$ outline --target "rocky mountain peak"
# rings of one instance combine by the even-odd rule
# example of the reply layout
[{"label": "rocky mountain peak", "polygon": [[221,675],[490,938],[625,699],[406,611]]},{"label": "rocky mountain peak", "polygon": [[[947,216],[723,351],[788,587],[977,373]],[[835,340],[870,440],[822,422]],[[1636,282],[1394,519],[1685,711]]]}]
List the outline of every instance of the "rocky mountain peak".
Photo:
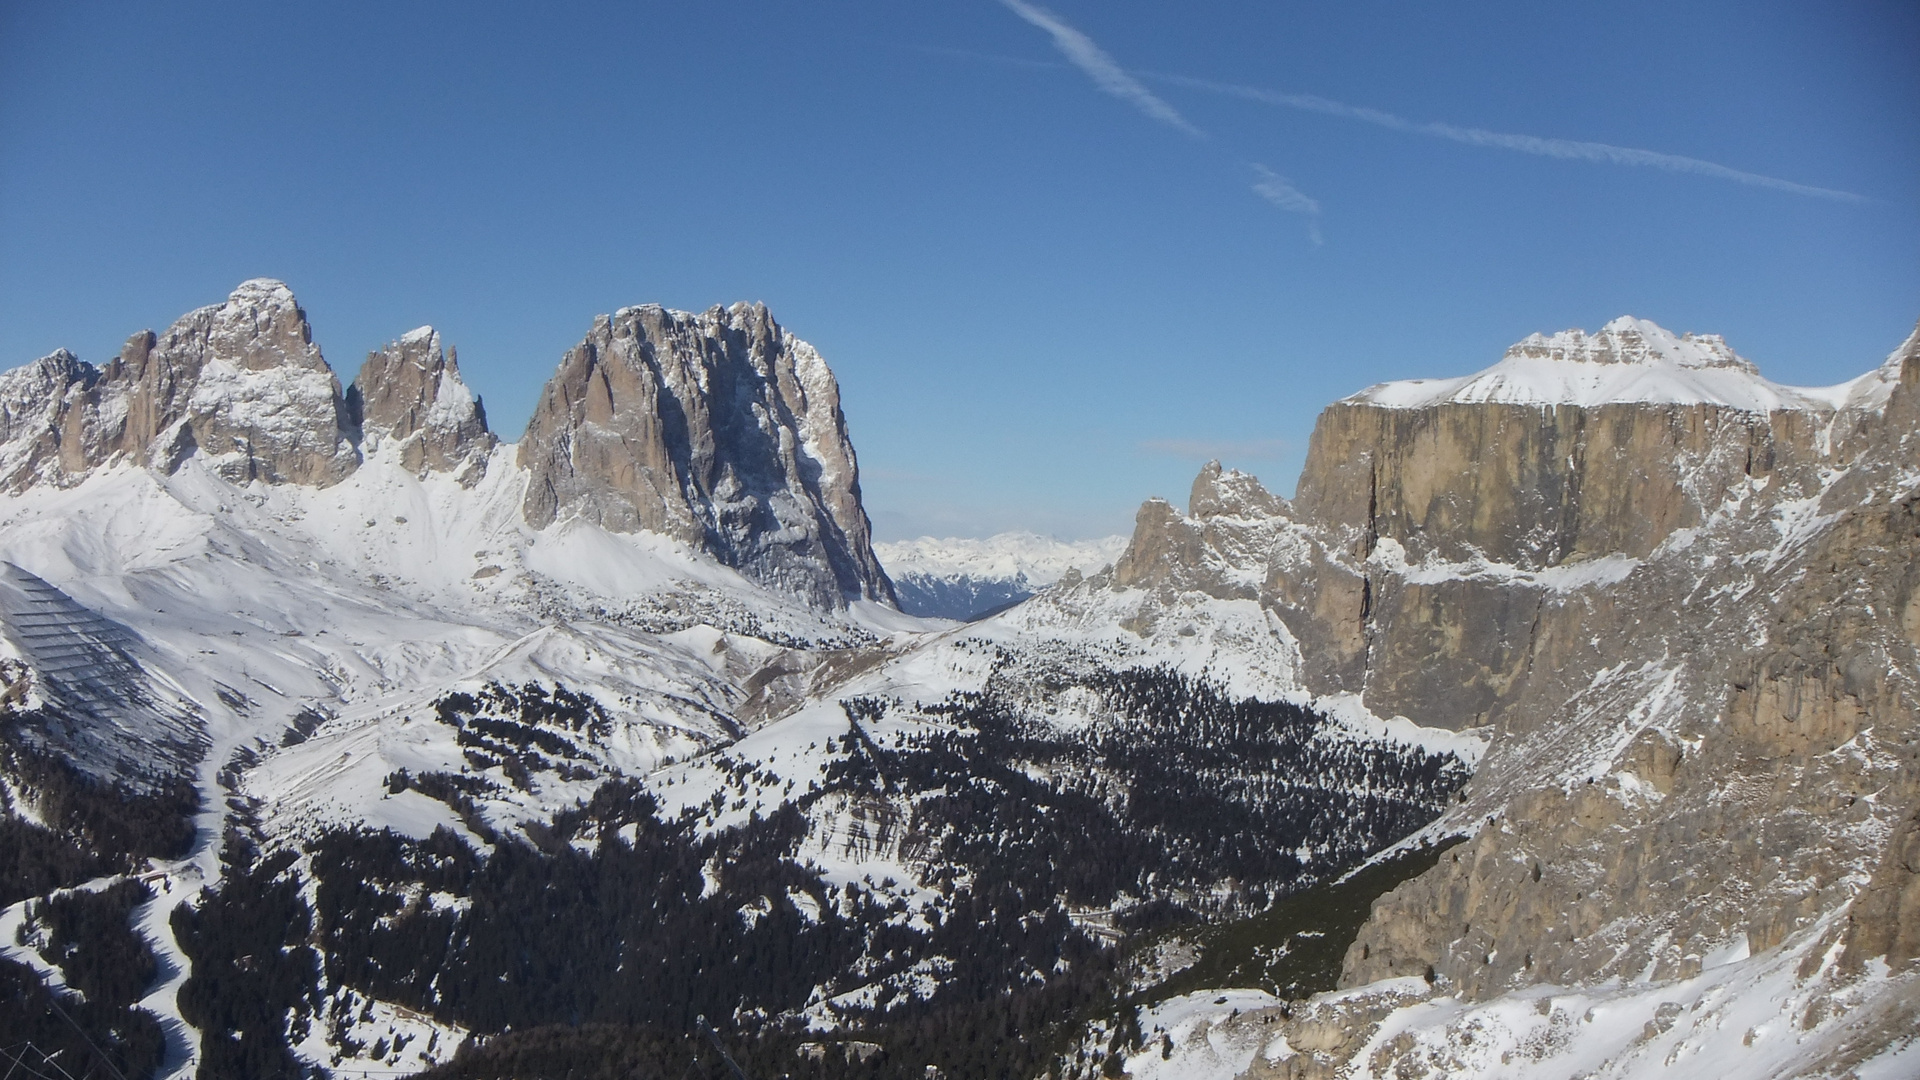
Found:
[{"label": "rocky mountain peak", "polygon": [[487,426],[483,404],[461,379],[455,350],[443,347],[439,333],[429,326],[422,326],[370,354],[347,394],[348,413],[360,432],[366,452],[372,453],[391,442],[403,467],[424,475],[428,472],[452,473],[466,485],[484,475],[487,456],[497,441]]},{"label": "rocky mountain peak", "polygon": [[1508,348],[1505,357],[1592,364],[1670,365],[1685,368],[1729,368],[1756,375],[1759,369],[1730,349],[1721,335],[1674,334],[1652,321],[1621,315],[1590,336],[1580,329],[1570,329],[1548,336],[1536,333]]},{"label": "rocky mountain peak", "polygon": [[116,358],[100,369],[64,350],[0,376],[0,483],[15,491],[35,483],[73,483],[97,466],[123,458],[170,474],[197,453],[229,479],[330,485],[358,467],[358,453],[343,426],[343,400],[338,382],[313,341],[306,317],[283,282],[256,278],[237,287],[225,302],[188,313],[162,333],[144,331],[131,337]]},{"label": "rocky mountain peak", "polygon": [[519,451],[519,463],[532,474],[522,512],[536,529],[570,515],[614,531],[652,530],[705,550],[759,582],[832,605],[859,598],[892,600],[892,588],[871,550],[870,526],[860,501],[857,465],[839,404],[837,382],[816,349],[782,329],[762,304],[741,304],[695,314],[642,304],[596,318],[586,338],[566,355],[540,398]]},{"label": "rocky mountain peak", "polygon": [[106,454],[122,453],[170,472],[197,450],[215,470],[235,481],[257,480],[327,486],[347,477],[358,465],[358,454],[345,430],[342,389],[313,339],[305,314],[283,282],[255,278],[239,285],[224,303],[190,312],[159,335],[136,335],[106,372],[109,395],[125,400],[125,425],[101,445]]},{"label": "rocky mountain peak", "polygon": [[1189,515],[1195,518],[1227,517],[1232,518],[1269,518],[1286,512],[1287,501],[1268,492],[1254,475],[1223,467],[1217,459],[1204,466],[1192,485],[1189,501]]},{"label": "rocky mountain peak", "polygon": [[248,371],[264,371],[285,366],[331,372],[313,341],[309,322],[288,286],[279,280],[260,278],[241,283],[223,304],[213,305],[182,317],[168,333],[183,329],[203,336],[207,357],[218,359]]}]

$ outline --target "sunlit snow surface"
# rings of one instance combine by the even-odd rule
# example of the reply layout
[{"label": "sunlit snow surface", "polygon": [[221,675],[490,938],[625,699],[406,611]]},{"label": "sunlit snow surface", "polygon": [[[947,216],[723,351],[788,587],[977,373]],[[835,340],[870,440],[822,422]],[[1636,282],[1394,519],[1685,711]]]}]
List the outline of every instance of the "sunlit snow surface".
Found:
[{"label": "sunlit snow surface", "polygon": [[1113,562],[1124,551],[1129,538],[1121,536],[1079,541],[1062,541],[1028,532],[1007,532],[983,539],[921,537],[915,540],[875,543],[875,552],[893,577],[905,574],[986,580],[1010,580],[1021,576],[1034,588],[1053,584],[1072,569],[1088,575]]},{"label": "sunlit snow surface", "polygon": [[[1669,982],[1621,981],[1576,988],[1539,984],[1475,1004],[1444,994],[1437,996],[1418,978],[1397,979],[1317,996],[1281,1012],[1259,991],[1204,991],[1139,1009],[1144,1048],[1124,1061],[1127,1075],[1146,1080],[1233,1080],[1260,1059],[1277,1070],[1294,1056],[1322,1048],[1313,1019],[1339,1018],[1361,1033],[1364,1041],[1347,1076],[1401,1080],[1644,1080],[1710,1077],[1720,1080],[1773,1080],[1814,1075],[1814,1063],[1830,1061],[1853,1035],[1872,1025],[1891,996],[1915,992],[1916,975],[1893,976],[1876,960],[1863,979],[1835,980],[1839,946],[1822,947],[1834,915],[1770,952],[1750,958],[1741,940],[1712,957],[1697,977]],[[1849,1074],[1865,1080],[1906,1080],[1920,1074],[1920,1032],[1883,1050]],[[1285,1020],[1302,1017],[1310,1021],[1292,1029],[1304,1045],[1294,1046],[1282,1030]],[[1377,1053],[1392,1047],[1392,1064]]]},{"label": "sunlit snow surface", "polygon": [[1575,329],[1550,336],[1535,334],[1512,347],[1499,363],[1468,377],[1415,379],[1378,384],[1346,400],[1353,402],[1407,409],[1452,403],[1498,403],[1545,406],[1566,405],[1590,407],[1618,403],[1675,404],[1717,404],[1756,414],[1786,409],[1829,410],[1843,406],[1876,407],[1884,401],[1899,373],[1891,365],[1829,388],[1790,387],[1763,379],[1751,363],[1736,355],[1717,335],[1676,335],[1649,321],[1622,316],[1591,336]]},{"label": "sunlit snow surface", "polygon": [[[361,824],[421,837],[440,825],[467,831],[445,805],[408,790],[392,795],[385,779],[397,770],[458,770],[463,759],[451,728],[431,722],[432,704],[447,692],[493,683],[563,685],[596,698],[615,723],[594,749],[598,778],[563,781],[546,772],[530,792],[507,785],[485,807],[491,824],[507,829],[571,806],[614,771],[636,776],[736,737],[732,715],[747,675],[784,650],[766,641],[878,643],[938,626],[865,603],[835,615],[765,590],[702,555],[651,534],[616,534],[568,520],[536,533],[520,517],[525,481],[510,445],[496,448],[483,477],[470,489],[436,473],[423,479],[377,451],[342,483],[328,488],[232,484],[193,457],[172,477],[131,466],[102,468],[71,488],[39,486],[0,501],[0,557],[131,632],[140,662],[169,696],[199,703],[195,734],[209,745],[198,767],[201,841],[189,857],[157,868],[150,882],[157,895],[135,918],[162,955],[162,979],[143,1002],[177,1039],[169,1070],[188,1067],[197,1033],[180,1022],[175,997],[188,972],[167,928],[168,912],[218,878],[220,823],[227,797],[217,775],[243,749],[259,756],[237,793],[256,801],[268,837],[296,841],[331,826]],[[460,1037],[376,1004],[371,1023],[411,1038],[396,1063],[415,1067],[450,1054]],[[303,716],[320,727],[300,742],[295,721]],[[18,905],[0,914],[0,926],[19,919]],[[317,1045],[300,1051],[322,1061]]]}]

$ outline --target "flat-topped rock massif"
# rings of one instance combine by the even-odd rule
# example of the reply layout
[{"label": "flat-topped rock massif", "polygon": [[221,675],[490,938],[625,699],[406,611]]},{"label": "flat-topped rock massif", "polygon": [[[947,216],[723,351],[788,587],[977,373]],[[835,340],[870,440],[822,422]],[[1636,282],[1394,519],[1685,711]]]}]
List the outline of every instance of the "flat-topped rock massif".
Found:
[{"label": "flat-topped rock massif", "polygon": [[1807,464],[1832,424],[1884,403],[1893,377],[1883,369],[1833,388],[1799,389],[1769,382],[1717,337],[1675,337],[1649,322],[1622,318],[1591,338],[1578,331],[1531,337],[1509,349],[1503,361],[1473,377],[1383,384],[1336,403],[1322,413],[1294,501],[1302,515],[1363,527],[1368,538],[1399,541],[1412,559],[1478,557],[1531,570],[1611,554],[1643,556],[1676,530],[1697,525],[1739,482]]},{"label": "flat-topped rock massif", "polygon": [[1812,482],[1820,469],[1842,464],[1847,432],[1884,405],[1899,373],[1887,365],[1841,386],[1809,390],[1770,383],[1717,337],[1677,337],[1643,320],[1619,319],[1592,337],[1576,331],[1521,341],[1493,368],[1468,378],[1384,384],[1331,405],[1316,426],[1289,515],[1314,526],[1316,571],[1276,564],[1268,586],[1276,609],[1301,639],[1321,645],[1307,655],[1307,669],[1322,690],[1365,691],[1378,708],[1449,725],[1478,725],[1496,718],[1532,656],[1531,642],[1553,636],[1542,620],[1541,598],[1598,577],[1617,576],[1687,531],[1699,528],[1745,492]]},{"label": "flat-topped rock massif", "polygon": [[[1251,478],[1211,465],[1196,482],[1187,513],[1150,501],[1110,584],[1152,594],[1147,610],[1175,611],[1182,594],[1253,598],[1288,631],[1307,692],[1358,694],[1374,714],[1484,732],[1491,743],[1460,803],[1427,831],[1469,839],[1436,867],[1381,898],[1345,959],[1343,987],[1398,979],[1471,1006],[1545,985],[1686,997],[1705,970],[1754,956],[1754,981],[1779,968],[1794,988],[1768,1000],[1805,1039],[1805,1061],[1843,1070],[1906,1037],[1920,1021],[1920,881],[1913,858],[1920,797],[1913,747],[1920,744],[1920,523],[1920,330],[1867,375],[1831,389],[1773,385],[1716,337],[1683,337],[1625,318],[1596,334],[1534,335],[1478,376],[1380,385],[1330,406],[1318,422],[1295,499],[1273,498]],[[1474,1074],[1475,1040],[1569,1040],[1574,1036],[1521,1030],[1494,1006],[1391,1021],[1406,1033],[1383,1045],[1367,1042],[1397,1005],[1352,1004],[1266,1017],[1292,1046],[1255,1061],[1248,1076]],[[1714,1045],[1720,1007],[1703,997],[1699,1022],[1650,1015],[1646,1036],[1617,1050],[1602,1075],[1630,1075],[1642,1042],[1676,1054]]]}]

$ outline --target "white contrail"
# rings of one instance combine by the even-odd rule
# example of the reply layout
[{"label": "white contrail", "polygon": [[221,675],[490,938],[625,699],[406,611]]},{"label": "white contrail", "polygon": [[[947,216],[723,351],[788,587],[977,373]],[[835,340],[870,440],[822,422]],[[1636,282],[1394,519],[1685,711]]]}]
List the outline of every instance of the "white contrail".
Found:
[{"label": "white contrail", "polygon": [[[1019,0],[1001,0],[1004,6],[1029,23],[1049,33],[1057,49],[1075,67],[1088,76],[1099,89],[1129,103],[1145,115],[1203,140],[1206,135],[1175,109],[1141,84],[1088,36],[1044,8]],[[1262,164],[1253,165],[1260,178],[1251,186],[1254,193],[1285,211],[1307,215],[1310,241],[1317,246],[1323,243],[1318,224],[1319,203],[1293,187],[1290,182]]]},{"label": "white contrail", "polygon": [[1205,133],[1186,120],[1179,112],[1144,86],[1087,36],[1046,9],[1020,0],[1000,0],[1004,5],[1022,19],[1049,33],[1056,47],[1069,62],[1088,76],[1099,89],[1132,105],[1146,116],[1169,125],[1197,138],[1205,138]]},{"label": "white contrail", "polygon": [[1853,203],[1864,203],[1869,200],[1855,193],[1818,187],[1736,169],[1696,158],[1601,143],[1504,133],[1437,122],[1421,123],[1376,109],[1351,105],[1311,95],[1293,94],[1178,75],[1141,72],[1141,77],[1173,85],[1362,122],[1405,133],[1416,134],[1477,146],[1498,148],[1545,157],[1647,167],[1706,176],[1799,195]]},{"label": "white contrail", "polygon": [[1319,202],[1293,187],[1290,181],[1261,163],[1251,165],[1260,178],[1252,185],[1252,190],[1259,196],[1282,210],[1305,215],[1308,219],[1308,232],[1310,240],[1316,247],[1322,243],[1318,220],[1320,206]]}]

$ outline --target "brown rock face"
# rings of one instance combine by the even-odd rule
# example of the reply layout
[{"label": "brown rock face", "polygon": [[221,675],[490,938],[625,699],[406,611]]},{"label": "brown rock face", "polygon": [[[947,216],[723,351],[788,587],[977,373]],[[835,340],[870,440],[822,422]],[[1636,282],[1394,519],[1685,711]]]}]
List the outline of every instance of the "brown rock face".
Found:
[{"label": "brown rock face", "polygon": [[359,454],[343,429],[343,401],[338,383],[312,339],[305,316],[284,284],[263,279],[245,282],[223,303],[189,313],[159,335],[147,331],[130,338],[118,357],[99,370],[62,352],[0,377],[0,411],[4,411],[5,445],[0,448],[0,472],[9,491],[32,484],[73,482],[98,465],[122,458],[170,473],[197,452],[228,479],[329,486],[355,470]]},{"label": "brown rock face", "polygon": [[1271,494],[1251,475],[1224,468],[1216,460],[1203,468],[1190,491],[1190,512],[1184,515],[1163,500],[1149,499],[1137,514],[1135,535],[1114,567],[1114,585],[1125,588],[1201,592],[1219,599],[1254,598],[1260,594],[1258,574],[1249,574],[1244,567],[1263,563],[1276,542],[1276,533],[1292,520],[1285,501]]},{"label": "brown rock face", "polygon": [[395,446],[402,466],[423,475],[429,472],[451,473],[468,486],[485,474],[487,456],[497,441],[488,428],[483,405],[460,378],[456,352],[443,348],[439,334],[430,327],[422,327],[370,354],[347,394],[349,414],[360,431],[365,449],[371,453],[387,442]]},{"label": "brown rock face", "polygon": [[1412,561],[1432,555],[1451,560],[1476,558],[1533,569],[1612,554],[1642,557],[1678,529],[1698,525],[1736,483],[1770,472],[1781,449],[1804,445],[1812,429],[1802,413],[1750,414],[1719,405],[1606,404],[1598,407],[1447,403],[1412,410],[1344,402],[1328,407],[1316,426],[1296,501],[1304,515],[1362,526],[1371,540],[1390,538],[1402,543]]},{"label": "brown rock face", "polygon": [[[228,479],[329,486],[348,476],[358,465],[358,454],[344,429],[341,386],[312,340],[307,318],[284,283],[258,278],[240,285],[225,303],[186,314],[161,335],[137,334],[102,371],[100,393],[103,438],[93,461],[120,454],[170,473],[196,448]],[[123,425],[110,423],[115,398],[124,403]]]},{"label": "brown rock face", "polygon": [[1497,721],[1536,658],[1534,645],[1552,634],[1555,592],[1587,574],[1625,573],[1683,530],[1696,529],[1750,485],[1798,483],[1829,460],[1822,451],[1855,422],[1852,414],[1812,408],[1756,413],[1716,403],[1606,403],[1592,406],[1448,402],[1401,409],[1351,399],[1331,406],[1319,419],[1293,506],[1298,519],[1317,524],[1327,558],[1360,579],[1359,591],[1283,566],[1272,584],[1284,616],[1297,636],[1339,643],[1309,668],[1326,681],[1318,688],[1363,691],[1377,712],[1421,716],[1426,723],[1454,728]]},{"label": "brown rock face", "polygon": [[[1373,711],[1446,727],[1485,725],[1492,739],[1464,801],[1435,827],[1468,838],[1433,869],[1381,898],[1344,960],[1343,987],[1399,976],[1430,976],[1439,991],[1478,1001],[1531,985],[1690,978],[1733,944],[1757,953],[1795,942],[1835,1004],[1849,1001],[1848,979],[1878,958],[1903,971],[1920,961],[1920,473],[1920,330],[1886,364],[1842,393],[1761,389],[1789,406],[1759,410],[1712,402],[1601,401],[1575,404],[1403,399],[1372,393],[1331,406],[1319,423],[1295,500],[1271,511],[1268,547],[1235,552],[1198,488],[1187,515],[1159,502],[1143,507],[1125,575],[1135,587],[1207,590],[1260,567],[1260,602],[1292,630],[1308,690],[1360,692]],[[1906,1004],[1819,1005],[1888,1018],[1846,1053],[1910,1034],[1920,1003],[1908,988]],[[1412,1048],[1387,1046],[1366,1067],[1387,1076]],[[1322,1064],[1346,1069],[1344,1048]]]},{"label": "brown rock face", "polygon": [[585,340],[568,353],[543,393],[519,449],[519,464],[532,473],[523,514],[538,529],[570,514],[615,531],[651,530],[699,547],[762,583],[836,606],[850,599],[892,600],[891,586],[871,551],[870,526],[860,502],[857,467],[832,374],[814,348],[784,332],[762,305],[739,304],[694,315],[649,305],[598,318]]}]

